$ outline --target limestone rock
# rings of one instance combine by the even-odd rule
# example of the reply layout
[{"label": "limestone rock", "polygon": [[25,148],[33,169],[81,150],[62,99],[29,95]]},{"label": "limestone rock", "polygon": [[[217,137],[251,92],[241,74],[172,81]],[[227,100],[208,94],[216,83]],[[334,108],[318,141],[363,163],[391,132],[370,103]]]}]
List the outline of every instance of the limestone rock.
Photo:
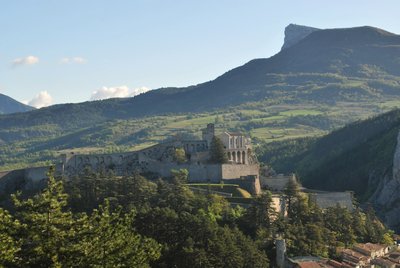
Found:
[{"label": "limestone rock", "polygon": [[392,177],[386,177],[382,180],[383,182],[383,186],[379,187],[373,197],[374,200],[371,200],[375,205],[378,208],[377,213],[383,218],[385,223],[390,227],[396,229],[400,229],[400,131],[397,138],[397,143],[393,161]]},{"label": "limestone rock", "polygon": [[394,156],[393,163],[393,179],[394,179],[399,182],[400,182],[400,131],[397,138],[397,144]]},{"label": "limestone rock", "polygon": [[281,50],[287,49],[306,37],[313,32],[321,29],[311,27],[293,24],[289,24],[285,29],[285,34],[284,43]]}]

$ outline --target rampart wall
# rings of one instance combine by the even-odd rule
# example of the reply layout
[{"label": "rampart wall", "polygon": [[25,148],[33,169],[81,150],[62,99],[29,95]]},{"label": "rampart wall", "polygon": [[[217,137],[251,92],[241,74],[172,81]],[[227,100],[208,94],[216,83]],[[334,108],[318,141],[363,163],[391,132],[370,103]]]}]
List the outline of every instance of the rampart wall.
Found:
[{"label": "rampart wall", "polygon": [[353,193],[351,192],[318,192],[314,193],[310,193],[310,198],[312,198],[320,208],[324,209],[338,205],[341,207],[346,208],[351,211],[354,209],[353,202]]},{"label": "rampart wall", "polygon": [[236,164],[223,164],[221,168],[222,168],[222,179],[228,180],[229,179],[235,179],[239,178],[243,176],[253,175],[257,176],[258,179],[259,175],[259,165],[257,164],[252,165]]},{"label": "rampart wall", "polygon": [[[22,190],[31,190],[40,189],[44,186],[50,166],[45,166],[43,167],[38,167],[22,169],[10,171],[2,172],[0,174],[0,194],[11,193]],[[62,171],[61,166],[56,166],[56,173],[60,176]]]},{"label": "rampart wall", "polygon": [[279,175],[277,176],[271,177],[267,177],[261,176],[260,179],[261,184],[262,188],[266,188],[267,189],[274,192],[282,192],[286,187],[292,177],[293,176],[287,176]]}]

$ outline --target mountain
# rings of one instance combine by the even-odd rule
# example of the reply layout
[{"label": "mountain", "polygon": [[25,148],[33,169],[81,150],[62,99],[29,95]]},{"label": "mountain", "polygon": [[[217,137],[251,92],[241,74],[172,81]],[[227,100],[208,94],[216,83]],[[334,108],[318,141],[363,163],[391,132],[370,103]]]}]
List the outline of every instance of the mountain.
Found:
[{"label": "mountain", "polygon": [[[0,117],[0,126],[11,126],[19,123],[19,119],[34,123],[46,121],[59,122],[68,122],[70,117],[82,116],[88,119],[84,124],[103,121],[118,118],[130,118],[169,113],[181,113],[206,111],[223,107],[233,106],[252,101],[284,97],[288,103],[308,101],[315,101],[327,103],[333,103],[337,101],[357,101],[363,99],[375,100],[390,96],[399,96],[400,90],[400,36],[372,27],[359,27],[355,28],[319,30],[311,33],[299,42],[267,59],[256,59],[249,62],[224,74],[212,81],[184,88],[163,88],[145,93],[133,98],[108,100],[73,104],[60,105],[38,110],[23,116],[17,116]],[[51,113],[52,119],[48,117]]]},{"label": "mountain", "polygon": [[320,30],[320,29],[307,26],[305,26],[294,24],[289,24],[285,29],[285,34],[284,43],[282,47],[282,51],[283,50],[292,46],[300,41],[310,34],[315,31]]},{"label": "mountain", "polygon": [[[279,159],[273,159],[273,154],[266,157],[273,160],[272,166],[277,167],[279,172],[295,171],[299,176],[304,186],[315,189],[331,191],[353,191],[358,199],[364,203],[369,202],[374,205],[378,213],[391,227],[400,230],[400,128],[400,110],[396,110],[362,121],[355,122],[316,140],[302,141],[296,144],[291,144],[291,153]],[[289,150],[286,145],[280,145],[280,149],[275,147],[275,154],[279,153],[283,155]],[[292,149],[297,147],[297,152]]]},{"label": "mountain", "polygon": [[1,94],[0,95],[0,114],[8,114],[21,112],[25,112],[34,110],[34,108],[27,105],[21,103],[5,95]]},{"label": "mountain", "polygon": [[[220,121],[219,128],[244,131],[251,135],[255,141],[283,139],[305,136],[324,134],[347,123],[386,111],[400,105],[400,36],[380,29],[367,27],[339,29],[315,30],[270,58],[256,59],[225,73],[214,80],[183,88],[164,88],[153,90],[132,98],[97,101],[74,104],[61,104],[28,112],[0,116],[0,168],[13,167],[23,161],[27,165],[56,158],[56,151],[77,148],[88,150],[104,149],[111,150],[127,150],[133,147],[157,142],[180,131],[195,135],[208,121]],[[301,29],[296,26],[289,26],[289,29]]]}]

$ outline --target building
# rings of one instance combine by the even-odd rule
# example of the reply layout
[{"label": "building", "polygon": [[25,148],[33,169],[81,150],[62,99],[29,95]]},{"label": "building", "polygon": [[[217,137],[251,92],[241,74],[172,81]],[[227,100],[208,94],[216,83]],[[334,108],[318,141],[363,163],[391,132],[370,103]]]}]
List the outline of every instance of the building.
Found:
[{"label": "building", "polygon": [[[239,184],[243,188],[253,194],[259,194],[261,190],[259,179],[259,164],[251,149],[250,139],[238,133],[231,133],[225,132],[220,135],[225,147],[225,152],[229,158],[236,160],[225,164],[217,164],[209,162],[211,141],[215,136],[215,129],[214,124],[208,124],[206,128],[202,130],[202,139],[196,140],[188,140],[177,138],[137,151],[123,153],[101,154],[79,154],[71,153],[62,155],[60,163],[57,166],[58,173],[68,178],[72,178],[81,174],[89,171],[98,173],[103,172],[111,172],[117,176],[121,176],[135,173],[150,174],[161,177],[170,177],[172,169],[187,169],[189,172],[189,182],[207,182],[218,183],[222,182]],[[23,171],[5,173],[4,176],[10,177],[17,176],[24,177],[24,174],[33,174],[31,181],[39,181],[45,178],[45,171],[49,167],[43,167],[38,171],[29,168]],[[185,159],[177,160],[177,150],[183,149],[185,153]],[[0,182],[0,193],[2,187]]]},{"label": "building", "polygon": [[234,132],[224,132],[218,136],[224,145],[227,155],[228,160],[232,163],[241,164],[250,164],[255,161],[253,156],[252,151],[251,139],[246,137],[240,133]]}]

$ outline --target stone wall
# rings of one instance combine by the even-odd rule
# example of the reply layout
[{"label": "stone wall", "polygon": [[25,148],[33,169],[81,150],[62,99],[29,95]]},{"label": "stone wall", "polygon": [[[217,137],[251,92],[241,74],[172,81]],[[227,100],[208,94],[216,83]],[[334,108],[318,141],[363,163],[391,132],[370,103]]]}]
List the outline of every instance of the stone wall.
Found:
[{"label": "stone wall", "polygon": [[179,169],[187,169],[189,173],[189,182],[209,182],[218,183],[221,181],[222,175],[221,169],[221,165],[213,164],[199,164],[185,163],[181,164],[171,163],[161,163],[157,161],[149,161],[146,170],[150,172],[158,173],[161,177],[170,177],[172,169],[178,170]]},{"label": "stone wall", "polygon": [[[50,166],[46,166],[42,167],[38,167],[22,169],[10,171],[2,172],[0,174],[0,194],[8,194],[13,193],[17,191],[41,189],[45,184],[47,178],[47,174],[49,170]],[[56,175],[61,175],[61,166],[56,166]]]},{"label": "stone wall", "polygon": [[354,210],[353,201],[353,196],[352,192],[318,192],[316,193],[310,193],[309,195],[311,199],[313,199],[320,208],[324,209],[338,205],[352,211]]},{"label": "stone wall", "polygon": [[282,192],[286,187],[292,176],[288,176],[279,175],[271,177],[267,177],[261,176],[260,179],[261,187],[269,190],[275,192]]},{"label": "stone wall", "polygon": [[246,176],[242,176],[241,178],[237,179],[223,179],[223,181],[227,183],[238,184],[240,188],[242,188],[246,190],[253,195],[257,195],[261,194],[261,189],[259,180],[258,176],[254,175],[250,175]]},{"label": "stone wall", "polygon": [[257,176],[258,179],[259,175],[259,168],[260,168],[258,164],[251,165],[235,164],[223,164],[222,167],[222,179],[226,180],[239,178],[243,176],[253,175]]}]

